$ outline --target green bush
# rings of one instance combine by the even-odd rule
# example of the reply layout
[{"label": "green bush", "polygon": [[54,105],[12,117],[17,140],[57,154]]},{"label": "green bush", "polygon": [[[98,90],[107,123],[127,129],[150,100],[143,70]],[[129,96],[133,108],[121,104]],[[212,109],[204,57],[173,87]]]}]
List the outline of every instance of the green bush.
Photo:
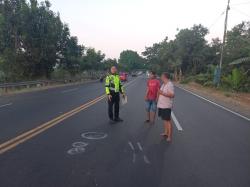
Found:
[{"label": "green bush", "polygon": [[207,74],[197,74],[199,75],[186,77],[179,83],[184,84],[186,84],[190,82],[195,82],[202,85],[208,85],[212,84],[212,82],[209,78],[209,75]]},{"label": "green bush", "polygon": [[[247,75],[242,69],[234,68],[231,72],[230,74],[226,73],[226,75],[222,76],[221,80],[220,89],[225,91],[225,90],[230,92],[231,91],[235,91],[250,92],[250,76]],[[214,86],[213,81],[213,71],[214,67],[211,66],[208,72],[207,73],[203,73],[193,76],[186,77],[179,83],[184,84],[186,84],[193,81],[204,86],[212,87]]]},{"label": "green bush", "polygon": [[230,89],[236,91],[249,91],[249,81],[247,75],[243,73],[240,69],[234,68],[232,71],[232,73],[228,75],[222,77],[222,86]]},{"label": "green bush", "polygon": [[70,79],[71,77],[70,73],[68,71],[61,68],[57,68],[59,69],[55,69],[51,76],[52,79],[59,80]]},{"label": "green bush", "polygon": [[5,81],[5,76],[4,72],[0,70],[0,83]]},{"label": "green bush", "polygon": [[209,81],[209,77],[208,74],[199,74],[194,77],[194,81],[199,84],[203,85],[207,82]]},{"label": "green bush", "polygon": [[215,86],[214,85],[213,81],[210,80],[206,82],[202,85],[204,86],[211,87]]},{"label": "green bush", "polygon": [[227,97],[231,97],[231,94],[227,92],[223,94]]},{"label": "green bush", "polygon": [[191,76],[187,77],[186,77],[179,82],[182,84],[188,84],[188,83],[193,81],[193,77]]}]

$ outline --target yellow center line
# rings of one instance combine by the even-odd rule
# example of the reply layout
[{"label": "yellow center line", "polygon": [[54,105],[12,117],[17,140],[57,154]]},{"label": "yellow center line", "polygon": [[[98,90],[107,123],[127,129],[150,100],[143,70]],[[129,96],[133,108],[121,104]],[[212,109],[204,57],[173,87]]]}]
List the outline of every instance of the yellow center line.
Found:
[{"label": "yellow center line", "polygon": [[[86,109],[102,100],[106,97],[106,95],[102,95],[102,96],[96,98],[76,108],[57,117],[43,124],[20,135],[1,144],[0,145],[0,155],[4,153],[9,150],[10,150],[14,148],[20,144],[25,142],[30,139],[36,136],[50,128],[54,126],[76,114]],[[127,87],[137,80],[137,78],[132,81],[126,84],[125,87]]]},{"label": "yellow center line", "polygon": [[0,154],[2,154],[7,151],[30,139],[37,135],[54,126],[58,124],[68,118],[74,115],[91,106],[97,103],[102,100],[107,96],[105,95],[103,95],[99,97],[74,109],[68,112],[57,117],[52,120],[41,125],[18,136],[4,143],[0,144]]}]

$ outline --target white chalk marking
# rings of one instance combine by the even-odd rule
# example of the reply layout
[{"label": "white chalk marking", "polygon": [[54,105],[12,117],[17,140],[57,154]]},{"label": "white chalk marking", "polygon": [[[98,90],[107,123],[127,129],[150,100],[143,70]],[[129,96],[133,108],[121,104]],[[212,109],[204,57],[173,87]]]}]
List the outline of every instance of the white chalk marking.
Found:
[{"label": "white chalk marking", "polygon": [[147,157],[148,156],[144,155],[144,162],[147,164],[151,164],[151,163]]},{"label": "white chalk marking", "polygon": [[71,145],[74,147],[84,147],[88,146],[88,143],[82,142],[76,142]]},{"label": "white chalk marking", "polygon": [[132,150],[133,151],[133,155],[132,162],[135,163],[136,161],[136,156],[135,149],[132,143],[132,142],[129,141],[128,144]]},{"label": "white chalk marking", "polygon": [[137,154],[133,153],[133,158],[132,162],[135,163],[136,161],[136,155]]},{"label": "white chalk marking", "polygon": [[84,152],[85,152],[85,148],[83,147],[73,147],[75,148],[72,148],[66,152],[69,154],[72,155],[80,154]]},{"label": "white chalk marking", "polygon": [[83,139],[84,138],[91,140],[97,140],[106,138],[108,135],[104,133],[92,132],[87,132],[85,133],[84,133],[81,135]]},{"label": "white chalk marking", "polygon": [[172,119],[173,119],[174,123],[179,131],[183,131],[183,129],[177,119],[174,113],[172,111],[171,115]]},{"label": "white chalk marking", "polygon": [[75,91],[79,89],[80,88],[75,88],[73,89],[65,90],[60,93],[66,93]]},{"label": "white chalk marking", "polygon": [[128,143],[131,149],[134,151],[135,149],[132,143],[129,141]]},{"label": "white chalk marking", "polygon": [[188,90],[184,88],[182,88],[178,86],[175,86],[195,96],[208,102],[220,108],[224,109],[224,110],[236,115],[239,117],[240,117],[248,121],[250,121],[250,118],[247,117],[240,114],[225,107],[210,100],[203,97]]},{"label": "white chalk marking", "polygon": [[7,103],[9,104],[0,105],[0,108],[7,107],[7,106],[11,106],[13,104],[11,103]]},{"label": "white chalk marking", "polygon": [[143,151],[143,149],[140,143],[141,142],[137,142],[138,147],[140,151]]}]

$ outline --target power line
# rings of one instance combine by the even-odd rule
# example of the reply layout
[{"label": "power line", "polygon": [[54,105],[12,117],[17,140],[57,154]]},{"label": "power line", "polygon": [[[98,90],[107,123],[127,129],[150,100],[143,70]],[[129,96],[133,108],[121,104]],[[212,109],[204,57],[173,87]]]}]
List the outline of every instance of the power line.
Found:
[{"label": "power line", "polygon": [[237,6],[241,5],[250,4],[250,1],[246,1],[248,2],[244,2],[233,4],[231,5],[233,6]]},{"label": "power line", "polygon": [[223,11],[214,21],[209,27],[209,31],[215,24],[216,26],[216,24],[225,13],[225,11]]},{"label": "power line", "polygon": [[249,15],[246,13],[240,10],[235,8],[236,7],[231,7],[232,9],[243,15],[248,17],[249,19],[250,17],[250,15]]}]

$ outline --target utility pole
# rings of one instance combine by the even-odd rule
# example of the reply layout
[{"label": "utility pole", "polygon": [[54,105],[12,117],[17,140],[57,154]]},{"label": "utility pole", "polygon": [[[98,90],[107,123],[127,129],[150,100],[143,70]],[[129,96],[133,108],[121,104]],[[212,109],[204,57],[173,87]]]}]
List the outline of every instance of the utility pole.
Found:
[{"label": "utility pole", "polygon": [[219,67],[216,68],[214,74],[214,85],[215,85],[219,86],[221,79],[222,66],[224,53],[225,44],[227,35],[227,29],[228,17],[228,13],[230,9],[230,0],[228,0],[226,11],[225,23],[224,24],[224,29],[223,42],[221,47],[221,51],[220,58]]},{"label": "utility pole", "polygon": [[228,17],[228,13],[230,9],[230,0],[228,0],[228,2],[226,10],[226,14],[224,26],[224,30],[223,41],[221,49],[221,54],[219,68],[220,66],[220,72],[222,68],[222,67],[224,52],[225,44],[227,35],[227,31]]}]

